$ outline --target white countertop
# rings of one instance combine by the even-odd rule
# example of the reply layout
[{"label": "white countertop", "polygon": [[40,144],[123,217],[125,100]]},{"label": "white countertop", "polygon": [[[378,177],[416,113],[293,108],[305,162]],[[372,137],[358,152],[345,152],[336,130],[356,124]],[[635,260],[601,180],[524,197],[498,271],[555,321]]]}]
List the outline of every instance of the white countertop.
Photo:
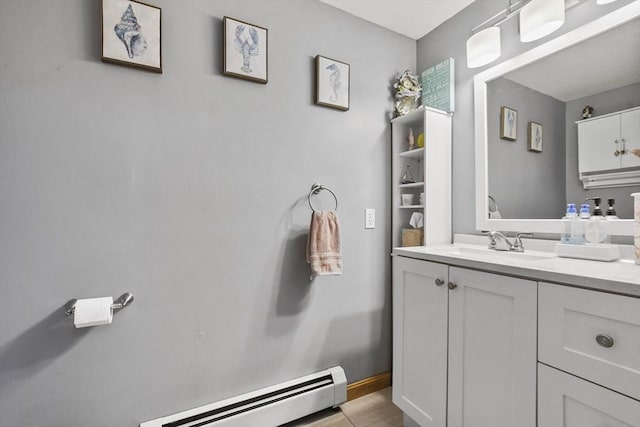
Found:
[{"label": "white countertop", "polygon": [[629,253],[629,248],[622,248],[623,258],[610,262],[595,261],[557,257],[552,250],[556,242],[530,239],[524,240],[525,253],[521,254],[510,252],[495,251],[487,249],[487,237],[483,236],[455,235],[453,245],[441,245],[414,247],[398,247],[393,249],[393,256],[402,256],[469,268],[527,278],[541,281],[564,284],[585,288],[640,297],[640,265],[636,265],[632,259],[623,257]]}]

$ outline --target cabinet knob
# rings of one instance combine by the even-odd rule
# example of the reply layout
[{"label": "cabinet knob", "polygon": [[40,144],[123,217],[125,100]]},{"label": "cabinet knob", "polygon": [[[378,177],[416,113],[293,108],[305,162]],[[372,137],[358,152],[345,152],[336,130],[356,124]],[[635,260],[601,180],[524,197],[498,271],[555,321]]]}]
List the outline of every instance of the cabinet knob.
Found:
[{"label": "cabinet knob", "polygon": [[601,346],[605,348],[609,348],[613,346],[614,342],[614,340],[611,336],[603,334],[598,334],[595,339],[597,343]]},{"label": "cabinet knob", "polygon": [[615,149],[614,154],[616,157],[620,155],[621,154],[620,150],[616,150]]},{"label": "cabinet knob", "polygon": [[448,288],[451,290],[455,289],[456,287],[457,289],[457,284],[453,282],[448,282]]},{"label": "cabinet knob", "polygon": [[624,143],[627,141],[626,138],[622,138],[621,141]]},{"label": "cabinet knob", "polygon": [[617,144],[620,143],[620,140],[617,139],[613,142]]},{"label": "cabinet knob", "polygon": [[443,280],[438,278],[438,279],[435,280],[436,287],[437,286],[441,286],[445,283],[444,282]]}]

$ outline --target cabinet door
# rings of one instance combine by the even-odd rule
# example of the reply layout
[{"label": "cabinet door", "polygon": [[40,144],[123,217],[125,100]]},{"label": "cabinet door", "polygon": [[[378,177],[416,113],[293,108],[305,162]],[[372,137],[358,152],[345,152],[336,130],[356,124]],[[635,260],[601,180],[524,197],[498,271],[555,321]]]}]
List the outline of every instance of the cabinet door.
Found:
[{"label": "cabinet door", "polygon": [[620,115],[614,115],[578,124],[579,173],[581,173],[620,168],[620,156],[615,156],[614,152],[622,147],[614,142],[619,139],[620,129]]},{"label": "cabinet door", "polygon": [[393,402],[410,417],[424,427],[429,426],[442,427],[446,426],[447,349],[447,308],[448,290],[446,285],[448,268],[446,265],[397,256],[393,260]]},{"label": "cabinet door", "polygon": [[452,267],[450,271],[450,282],[457,285],[449,294],[449,402],[448,413],[449,427],[493,427],[497,426],[534,427],[536,423],[536,283],[532,281]]},{"label": "cabinet door", "polygon": [[636,298],[540,282],[539,287],[539,360],[543,362],[620,392],[640,400],[640,299]]},{"label": "cabinet door", "polygon": [[630,150],[635,149],[640,149],[640,109],[632,111],[621,114],[621,139],[624,139],[624,146],[626,150],[626,154],[621,157],[621,167],[627,167],[640,166],[640,157],[637,156],[630,153]]},{"label": "cabinet door", "polygon": [[539,364],[538,375],[538,427],[640,427],[640,402],[630,398],[542,364]]}]

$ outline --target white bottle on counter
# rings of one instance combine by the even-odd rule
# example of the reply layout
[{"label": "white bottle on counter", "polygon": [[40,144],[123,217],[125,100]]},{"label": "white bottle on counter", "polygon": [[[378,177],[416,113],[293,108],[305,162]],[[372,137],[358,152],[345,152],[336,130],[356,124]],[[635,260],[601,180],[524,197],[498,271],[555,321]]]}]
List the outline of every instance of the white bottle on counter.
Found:
[{"label": "white bottle on counter", "polygon": [[571,203],[567,205],[566,215],[562,218],[563,224],[563,231],[561,237],[561,243],[570,244],[580,244],[585,243],[581,231],[581,224],[577,213],[575,204]]}]

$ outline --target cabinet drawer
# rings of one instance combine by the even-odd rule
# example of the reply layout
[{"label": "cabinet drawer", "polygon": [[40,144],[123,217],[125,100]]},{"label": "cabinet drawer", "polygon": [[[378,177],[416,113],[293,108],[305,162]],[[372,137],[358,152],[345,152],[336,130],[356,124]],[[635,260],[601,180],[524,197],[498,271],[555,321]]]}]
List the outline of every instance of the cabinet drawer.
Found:
[{"label": "cabinet drawer", "polygon": [[538,359],[542,362],[620,392],[636,399],[640,399],[640,299],[544,283],[539,283],[538,348]]},{"label": "cabinet drawer", "polygon": [[620,394],[542,364],[538,366],[538,427],[640,427],[640,402]]}]

